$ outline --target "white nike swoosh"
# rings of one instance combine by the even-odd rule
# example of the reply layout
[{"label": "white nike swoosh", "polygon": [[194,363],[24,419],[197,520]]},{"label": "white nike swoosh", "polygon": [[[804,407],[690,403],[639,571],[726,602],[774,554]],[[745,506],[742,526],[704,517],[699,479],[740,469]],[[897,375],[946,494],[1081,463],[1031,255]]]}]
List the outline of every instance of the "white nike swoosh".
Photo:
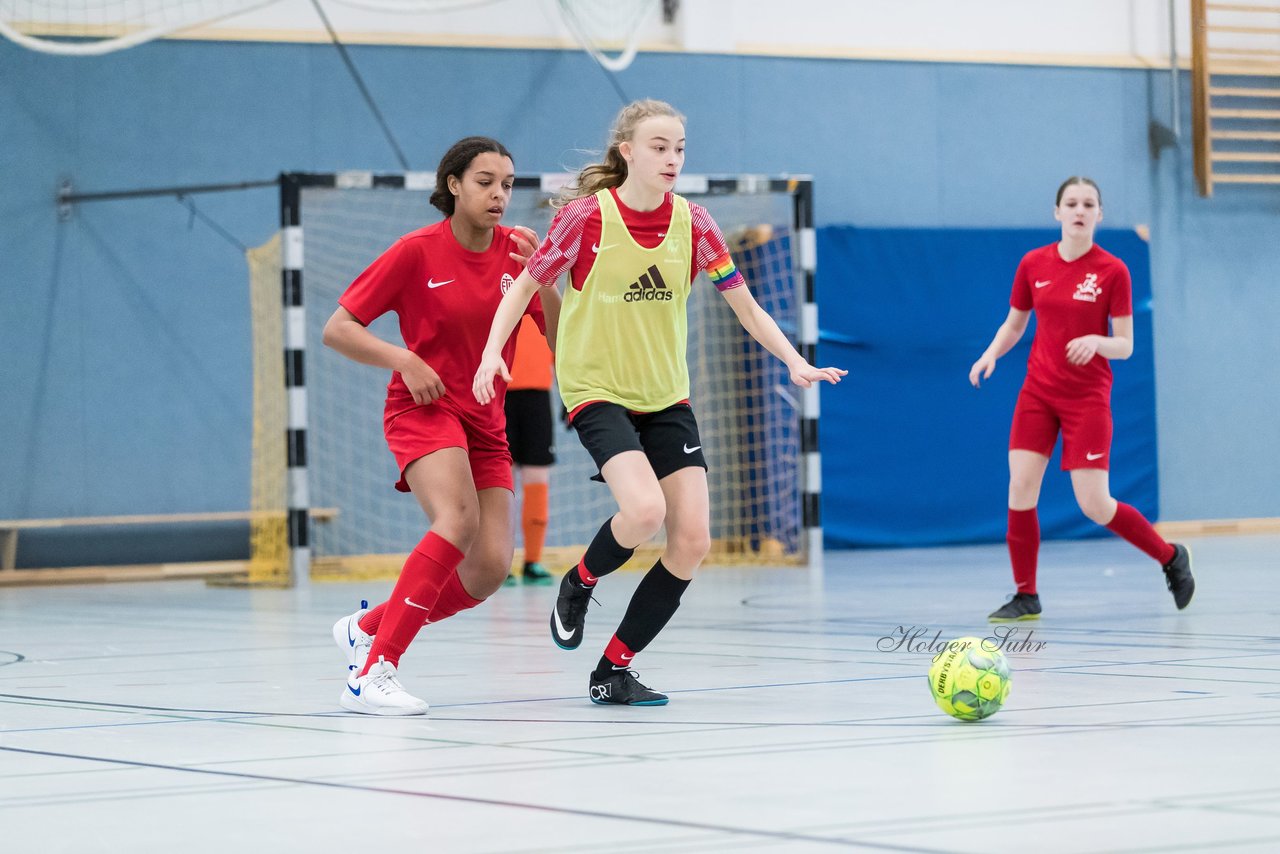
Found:
[{"label": "white nike swoosh", "polygon": [[567,630],[564,626],[557,609],[553,609],[553,614],[556,631],[560,639],[567,642],[573,639],[573,633]]},{"label": "white nike swoosh", "polygon": [[413,602],[410,597],[406,596],[404,600],[407,605],[427,611],[430,609],[426,607]]},{"label": "white nike swoosh", "polygon": [[628,661],[633,660],[634,654],[629,655],[627,654],[623,654],[619,657],[621,657],[623,661]]},{"label": "white nike swoosh", "polygon": [[1100,458],[1106,455],[1104,453],[1086,453],[1086,459],[1092,461]]},{"label": "white nike swoosh", "polygon": [[698,450],[702,447],[701,445],[690,448],[686,443],[683,447],[684,454],[691,454]]},{"label": "white nike swoosh", "polygon": [[592,252],[597,254],[601,251],[613,248],[614,245],[610,244],[602,247],[597,244],[593,244],[592,248]]},{"label": "white nike swoosh", "polygon": [[455,280],[448,280],[437,282],[429,279],[428,284],[428,288],[431,289],[437,288],[450,283]]},{"label": "white nike swoosh", "polygon": [[1036,288],[1042,288],[1047,286],[1052,283],[1050,279],[1045,281],[1036,281],[1034,284]]}]

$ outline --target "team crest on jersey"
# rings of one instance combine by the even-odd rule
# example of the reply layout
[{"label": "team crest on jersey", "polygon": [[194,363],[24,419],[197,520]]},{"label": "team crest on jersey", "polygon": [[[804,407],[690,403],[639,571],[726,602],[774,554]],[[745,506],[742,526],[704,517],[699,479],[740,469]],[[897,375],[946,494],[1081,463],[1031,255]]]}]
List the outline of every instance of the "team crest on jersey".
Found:
[{"label": "team crest on jersey", "polygon": [[1097,284],[1098,276],[1094,273],[1089,273],[1082,282],[1077,285],[1076,291],[1073,295],[1073,299],[1083,301],[1096,302],[1102,291],[1101,287]]},{"label": "team crest on jersey", "polygon": [[503,273],[500,283],[501,294],[506,295],[510,289],[514,284],[514,278],[508,273]]}]

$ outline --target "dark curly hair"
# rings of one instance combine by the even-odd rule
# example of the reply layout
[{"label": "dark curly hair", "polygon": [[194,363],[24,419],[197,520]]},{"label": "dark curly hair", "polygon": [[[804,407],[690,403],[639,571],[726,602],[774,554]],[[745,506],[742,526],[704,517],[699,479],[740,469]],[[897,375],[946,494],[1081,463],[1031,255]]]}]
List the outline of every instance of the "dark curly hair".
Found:
[{"label": "dark curly hair", "polygon": [[514,160],[508,150],[497,140],[482,136],[472,136],[460,140],[452,145],[442,158],[436,172],[436,187],[430,198],[430,203],[447,216],[453,216],[455,209],[455,198],[448,188],[448,178],[452,176],[460,180],[476,156],[483,153],[495,153]]}]

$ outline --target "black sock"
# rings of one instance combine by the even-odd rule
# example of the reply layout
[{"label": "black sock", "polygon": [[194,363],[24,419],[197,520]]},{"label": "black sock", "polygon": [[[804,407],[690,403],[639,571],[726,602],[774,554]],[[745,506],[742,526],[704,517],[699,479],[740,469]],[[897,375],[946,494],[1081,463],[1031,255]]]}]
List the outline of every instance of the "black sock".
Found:
[{"label": "black sock", "polygon": [[666,625],[679,607],[681,598],[690,581],[675,577],[659,560],[646,574],[636,589],[620,624],[598,665],[594,674],[597,678],[604,678],[615,670],[628,667],[633,656],[645,649]]},{"label": "black sock", "polygon": [[598,578],[608,574],[623,566],[636,550],[622,546],[617,541],[611,529],[612,516],[602,526],[589,545],[578,566],[578,580],[588,586],[593,586]]}]

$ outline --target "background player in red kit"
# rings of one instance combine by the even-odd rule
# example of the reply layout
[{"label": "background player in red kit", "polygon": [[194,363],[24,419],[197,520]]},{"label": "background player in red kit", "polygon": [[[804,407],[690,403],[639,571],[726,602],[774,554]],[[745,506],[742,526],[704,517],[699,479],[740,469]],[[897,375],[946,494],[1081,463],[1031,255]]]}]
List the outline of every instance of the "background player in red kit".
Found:
[{"label": "background player in red kit", "polygon": [[838,383],[845,371],[809,365],[757,302],[734,265],[719,229],[707,211],[672,192],[684,162],[684,119],[667,103],[644,99],[624,107],[615,121],[603,162],[586,167],[567,191],[547,237],[499,308],[473,384],[477,400],[490,401],[496,376],[510,377],[500,347],[534,293],[551,291],[562,272],[570,273],[556,356],[557,384],[574,426],[618,504],[619,511],[602,525],[579,563],[565,574],[550,622],[553,639],[563,649],[575,649],[582,643],[586,610],[598,578],[621,567],[638,547],[666,527],[663,555],[643,577],[588,683],[590,700],[600,704],[663,705],[669,698],[642,685],[630,669],[633,657],[648,646],[675,613],[683,593],[711,545],[706,461],[691,405],[687,359],[687,302],[694,278],[704,270],[751,336],[788,366],[792,382],[807,387],[819,381]]},{"label": "background player in red kit", "polygon": [[[500,298],[522,270],[538,239],[531,229],[498,225],[511,196],[515,170],[510,154],[497,140],[471,136],[453,145],[441,161],[431,202],[447,219],[403,236],[351,284],[324,330],[324,343],[353,360],[393,370],[384,411],[384,432],[402,475],[395,488],[414,493],[430,521],[430,529],[410,554],[388,601],[368,611],[359,611],[335,623],[334,638],[348,655],[349,677],[339,703],[349,710],[368,714],[395,715],[425,714],[428,704],[408,694],[395,675],[400,657],[425,622],[435,622],[479,604],[503,584],[513,555],[511,458],[507,444],[501,392],[490,405],[478,405],[469,387]],[[388,310],[397,313],[405,347],[384,342],[365,327]],[[552,322],[558,309],[558,294],[546,296]],[[541,303],[529,305],[529,313],[544,327]],[[512,357],[514,335],[502,347],[505,357]]]},{"label": "background player in red kit", "polygon": [[1032,310],[1037,313],[1037,328],[1028,362],[1027,375],[1015,408],[1009,446],[1010,479],[1007,540],[1017,593],[988,617],[992,622],[1037,619],[1042,611],[1035,582],[1040,535],[1036,508],[1043,477],[1059,431],[1063,434],[1062,469],[1070,472],[1075,498],[1086,517],[1119,535],[1160,563],[1178,609],[1185,608],[1195,591],[1189,552],[1183,545],[1167,543],[1138,510],[1111,497],[1108,473],[1112,434],[1110,360],[1128,359],[1134,348],[1130,273],[1122,261],[1093,243],[1094,231],[1102,216],[1101,191],[1091,179],[1073,176],[1059,186],[1054,217],[1062,223],[1062,240],[1034,250],[1023,257],[1015,277],[1008,316],[981,357],[972,366],[968,378],[975,387],[992,375],[997,359],[1009,351],[1024,333]]}]

